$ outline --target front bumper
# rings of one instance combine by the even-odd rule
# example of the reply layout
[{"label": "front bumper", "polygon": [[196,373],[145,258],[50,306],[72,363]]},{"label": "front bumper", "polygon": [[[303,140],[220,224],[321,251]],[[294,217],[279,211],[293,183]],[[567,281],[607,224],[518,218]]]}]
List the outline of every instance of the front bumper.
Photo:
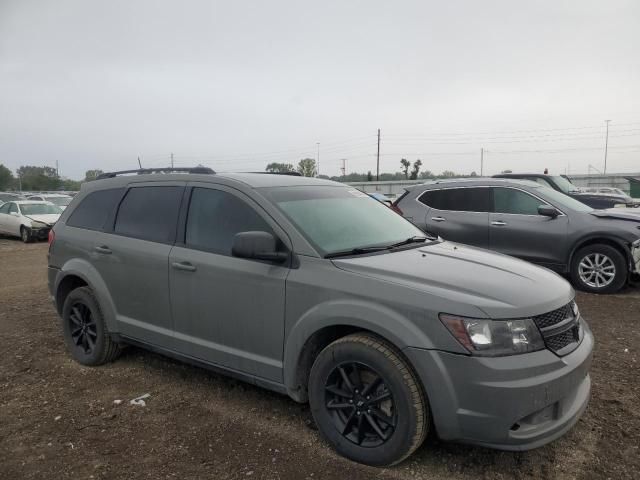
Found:
[{"label": "front bumper", "polygon": [[50,231],[52,227],[50,226],[44,226],[42,227],[32,227],[31,226],[30,231],[32,238],[36,238],[42,240],[49,238],[48,237],[49,231]]},{"label": "front bumper", "polygon": [[591,363],[594,340],[588,326],[583,322],[585,333],[581,344],[570,354],[560,358],[547,349],[527,354],[493,358],[468,356],[433,350],[407,348],[405,352],[420,376],[428,396],[435,426],[440,439],[481,445],[506,450],[526,450],[539,447],[561,436],[575,424],[585,409],[589,400],[591,383],[588,371]]}]

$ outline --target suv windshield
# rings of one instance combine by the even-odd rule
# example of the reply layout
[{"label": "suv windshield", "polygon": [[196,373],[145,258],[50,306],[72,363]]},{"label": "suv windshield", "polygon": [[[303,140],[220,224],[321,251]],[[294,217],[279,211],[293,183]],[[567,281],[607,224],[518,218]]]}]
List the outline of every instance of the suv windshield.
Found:
[{"label": "suv windshield", "polygon": [[549,187],[540,187],[539,192],[543,194],[550,202],[560,209],[567,208],[580,212],[589,212],[593,211],[593,208],[571,197]]},{"label": "suv windshield", "polygon": [[41,203],[43,204],[21,204],[20,209],[23,215],[34,215],[57,214],[61,214],[62,210],[58,206],[49,204]]},{"label": "suv windshield", "polygon": [[54,205],[61,206],[68,206],[72,199],[71,197],[45,197],[45,200],[54,204]]},{"label": "suv windshield", "polygon": [[297,187],[269,189],[263,191],[297,227],[303,236],[324,255],[366,247],[381,245],[388,245],[404,241],[412,237],[423,237],[424,233],[412,224],[390,209],[359,190],[330,186],[322,187]]},{"label": "suv windshield", "polygon": [[574,185],[569,181],[565,178],[561,176],[553,176],[551,177],[560,190],[564,193],[568,193],[579,192],[579,188]]}]

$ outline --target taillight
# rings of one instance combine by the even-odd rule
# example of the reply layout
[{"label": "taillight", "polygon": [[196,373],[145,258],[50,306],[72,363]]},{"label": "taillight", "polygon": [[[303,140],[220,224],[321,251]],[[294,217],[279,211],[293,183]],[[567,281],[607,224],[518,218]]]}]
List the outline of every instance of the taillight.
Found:
[{"label": "taillight", "polygon": [[391,209],[400,215],[403,216],[403,212],[401,210],[396,204],[392,204],[391,207]]},{"label": "taillight", "polygon": [[48,234],[48,241],[49,247],[51,247],[55,240],[55,232],[51,229]]}]

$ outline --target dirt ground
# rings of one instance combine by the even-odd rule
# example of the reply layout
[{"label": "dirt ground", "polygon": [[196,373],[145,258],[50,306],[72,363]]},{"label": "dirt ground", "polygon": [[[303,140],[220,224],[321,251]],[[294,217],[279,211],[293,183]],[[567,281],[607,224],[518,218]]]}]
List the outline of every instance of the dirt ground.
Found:
[{"label": "dirt ground", "polygon": [[[46,243],[23,245],[19,240],[0,237],[0,479],[44,478],[212,479],[313,479],[336,478],[361,479],[527,479],[610,479],[640,479],[640,379],[638,375],[640,344],[640,288],[630,288],[616,296],[579,295],[579,304],[594,332],[597,344],[592,370],[593,390],[589,409],[574,429],[561,439],[548,446],[526,453],[509,453],[430,440],[402,465],[380,470],[359,465],[337,456],[319,437],[306,406],[299,405],[288,398],[131,347],[114,363],[97,369],[76,364],[65,351],[59,329],[58,318],[48,299],[46,283]],[[129,400],[149,392],[145,407],[129,405]]]}]

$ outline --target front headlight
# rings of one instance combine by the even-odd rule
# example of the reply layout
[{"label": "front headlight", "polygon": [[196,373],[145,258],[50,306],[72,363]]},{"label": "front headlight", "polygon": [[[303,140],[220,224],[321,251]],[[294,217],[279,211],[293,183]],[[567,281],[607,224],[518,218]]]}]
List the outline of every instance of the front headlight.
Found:
[{"label": "front headlight", "polygon": [[446,327],[461,344],[473,355],[486,356],[504,356],[531,352],[544,349],[545,345],[539,330],[532,319],[495,320],[460,317],[446,314],[440,314],[439,318]]}]

